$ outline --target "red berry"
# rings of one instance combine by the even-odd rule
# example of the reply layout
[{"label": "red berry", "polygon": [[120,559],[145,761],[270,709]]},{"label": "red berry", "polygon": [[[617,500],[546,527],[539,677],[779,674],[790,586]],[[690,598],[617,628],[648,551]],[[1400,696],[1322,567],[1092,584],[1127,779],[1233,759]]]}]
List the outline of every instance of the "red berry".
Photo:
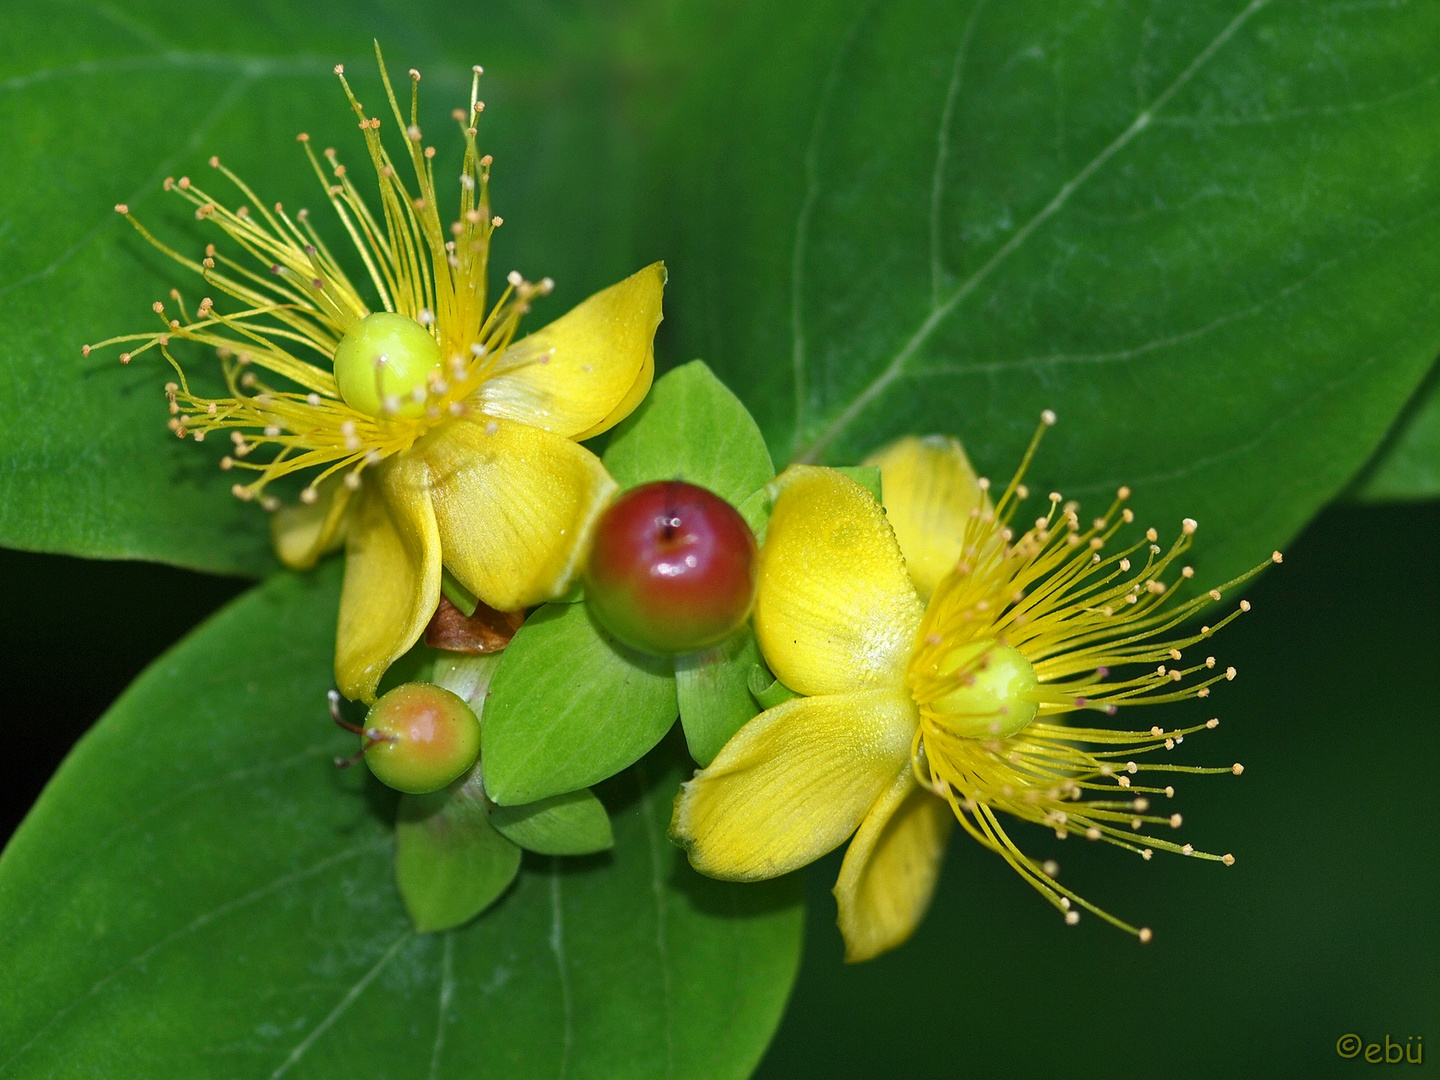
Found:
[{"label": "red berry", "polygon": [[390,787],[410,794],[423,794],[444,788],[474,765],[480,749],[480,727],[477,717],[464,700],[448,690],[426,683],[410,683],[399,686],[382,696],[372,707],[361,730],[366,763],[377,778]]},{"label": "red berry", "polygon": [[671,655],[699,650],[724,640],[748,618],[755,595],[756,544],[749,526],[732,505],[705,489],[679,480],[645,484],[622,495],[599,519],[585,575],[586,598],[597,618],[621,642],[648,653]]}]

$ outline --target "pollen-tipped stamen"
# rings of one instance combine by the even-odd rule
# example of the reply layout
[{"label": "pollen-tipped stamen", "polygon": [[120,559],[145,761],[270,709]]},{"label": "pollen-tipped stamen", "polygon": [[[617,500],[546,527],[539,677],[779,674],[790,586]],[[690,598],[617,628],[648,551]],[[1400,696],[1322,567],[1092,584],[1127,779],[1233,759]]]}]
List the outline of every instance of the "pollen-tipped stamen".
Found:
[{"label": "pollen-tipped stamen", "polygon": [[[937,588],[923,617],[908,680],[921,715],[911,751],[918,782],[947,799],[967,832],[999,854],[1073,922],[1075,903],[1147,941],[1148,935],[1065,890],[1014,845],[996,815],[997,810],[1054,829],[1058,837],[1080,834],[1150,857],[1155,848],[1230,865],[1235,860],[1140,832],[1147,825],[1179,826],[1181,819],[1148,813],[1148,794],[1173,796],[1173,787],[1149,787],[1130,779],[1144,773],[1240,774],[1240,767],[1210,768],[1145,760],[1173,749],[1188,735],[1214,726],[1219,721],[1179,729],[1142,732],[1077,727],[1049,722],[1059,715],[1085,709],[1113,716],[1120,707],[1206,697],[1212,684],[1235,677],[1233,667],[1217,671],[1215,657],[1184,663],[1185,651],[1250,609],[1245,601],[1214,625],[1170,640],[1162,638],[1280,556],[1276,551],[1269,561],[1209,592],[1178,602],[1176,585],[1194,576],[1188,565],[1169,575],[1191,544],[1198,525],[1187,518],[1168,550],[1161,547],[1156,529],[1117,553],[1101,554],[1124,526],[1133,523],[1128,488],[1121,488],[1106,513],[1084,528],[1077,505],[1052,492],[1048,510],[1017,538],[1010,524],[1028,494],[1022,478],[1054,416],[1047,411],[1014,476],[995,505],[972,510],[957,567]],[[1034,684],[1006,683],[1013,700],[994,693],[987,662],[1020,656],[1033,672]],[[977,732],[978,722],[989,715],[988,732]],[[985,708],[956,709],[980,701]]]},{"label": "pollen-tipped stamen", "polygon": [[[232,490],[271,509],[280,505],[264,488],[285,475],[314,471],[305,490],[313,497],[318,485],[340,471],[355,488],[364,470],[411,446],[431,425],[471,412],[469,398],[487,378],[507,367],[506,351],[532,298],[550,291],[549,279],[534,285],[514,274],[496,305],[486,310],[489,237],[500,220],[490,213],[488,187],[491,160],[475,148],[479,68],[474,69],[469,110],[458,110],[465,152],[460,179],[460,214],[446,238],[435,188],[432,148],[421,149],[418,139],[418,73],[413,73],[409,123],[403,116],[377,47],[381,76],[392,113],[405,136],[417,192],[406,188],[379,138],[380,119],[367,115],[337,67],[347,97],[358,116],[382,195],[379,221],[332,150],[325,151],[333,183],[304,133],[298,138],[369,277],[384,311],[412,319],[434,338],[444,365],[395,391],[376,376],[380,408],[357,409],[343,399],[332,369],[336,350],[372,312],[302,209],[292,218],[279,203],[269,210],[249,186],[214,157],[210,163],[246,200],[234,210],[184,176],[162,186],[194,207],[197,218],[217,224],[257,266],[224,255],[211,244],[200,262],[183,256],[150,233],[123,204],[116,207],[150,243],[243,306],[225,314],[206,296],[191,317],[175,292],[180,319],[167,318],[162,303],[155,306],[164,327],[158,333],[122,335],[83,349],[126,344],[122,363],[157,348],[177,374],[169,396],[172,432],[201,441],[214,429],[244,433],[220,467],[255,471],[257,478]],[[212,398],[194,392],[170,347],[178,339],[217,350],[228,396]],[[278,376],[281,386],[272,386],[255,372]]]}]

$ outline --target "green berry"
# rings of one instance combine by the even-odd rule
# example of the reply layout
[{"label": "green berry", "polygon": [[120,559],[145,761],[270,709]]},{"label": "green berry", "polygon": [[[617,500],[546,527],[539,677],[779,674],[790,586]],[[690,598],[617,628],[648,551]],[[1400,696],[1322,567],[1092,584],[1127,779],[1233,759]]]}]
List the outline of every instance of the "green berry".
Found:
[{"label": "green berry", "polygon": [[334,374],[342,397],[352,408],[372,416],[395,415],[414,418],[424,415],[429,384],[443,374],[440,348],[434,337],[414,319],[398,314],[382,312],[368,315],[341,339],[334,358]]},{"label": "green berry", "polygon": [[476,762],[480,747],[480,722],[464,700],[446,689],[427,683],[408,683],[389,691],[372,706],[363,727],[364,757],[373,774],[389,787],[411,794],[423,794],[442,789],[462,775]]}]

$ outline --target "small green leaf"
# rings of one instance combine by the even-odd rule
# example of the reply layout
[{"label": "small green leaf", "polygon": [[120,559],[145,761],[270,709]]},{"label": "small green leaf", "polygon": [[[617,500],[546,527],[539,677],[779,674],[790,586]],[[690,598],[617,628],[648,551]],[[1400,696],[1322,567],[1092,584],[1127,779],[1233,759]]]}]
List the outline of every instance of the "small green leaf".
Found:
[{"label": "small green leaf", "polygon": [[707,766],[732,735],[759,711],[748,687],[748,676],[759,660],[759,651],[753,631],[748,624],[720,645],[705,651],[677,657],[675,661],[676,686],[681,720],[690,754],[699,765]]},{"label": "small green leaf", "polygon": [[500,805],[525,804],[590,786],[626,768],[657,744],[675,720],[678,708],[670,660],[638,654],[618,644],[594,622],[585,604],[548,605],[533,613],[502,654],[483,716],[481,757],[487,794]]},{"label": "small green leaf", "polygon": [[757,663],[750,670],[748,678],[748,689],[764,709],[772,708],[799,695],[779,681],[763,664]]},{"label": "small green leaf", "polygon": [[702,486],[738,506],[773,477],[774,469],[763,436],[743,403],[716,378],[704,361],[695,360],[672,371],[656,382],[646,400],[614,433],[603,457],[605,465],[623,489],[650,481],[678,479]]},{"label": "small green leaf", "polygon": [[850,478],[870,492],[875,500],[883,503],[881,477],[880,469],[876,466],[840,466],[836,469]]},{"label": "small green leaf", "polygon": [[604,807],[591,791],[581,789],[520,806],[499,806],[492,803],[489,811],[490,823],[503,835],[526,850],[545,855],[585,855],[610,849],[614,843],[612,828]]},{"label": "small green leaf", "polygon": [[437,650],[431,650],[436,654],[429,680],[466,700],[483,724],[484,718],[483,710],[490,685],[503,653],[493,653],[476,655]]},{"label": "small green leaf", "polygon": [[439,792],[401,797],[396,827],[396,883],[415,929],[422,933],[449,929],[465,923],[496,901],[519,872],[521,848],[491,826],[478,768],[464,781]]}]

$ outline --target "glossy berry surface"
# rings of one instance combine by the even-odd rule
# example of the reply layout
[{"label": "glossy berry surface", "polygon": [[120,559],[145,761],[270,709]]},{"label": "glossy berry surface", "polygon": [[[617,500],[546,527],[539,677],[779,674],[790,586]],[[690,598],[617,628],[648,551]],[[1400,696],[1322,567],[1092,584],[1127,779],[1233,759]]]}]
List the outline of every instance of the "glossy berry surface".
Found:
[{"label": "glossy berry surface", "polygon": [[586,599],[597,618],[619,641],[642,651],[664,656],[692,652],[721,642],[744,623],[752,607],[756,585],[756,544],[749,526],[732,505],[702,487],[679,481],[662,481],[639,486],[618,498],[599,520],[585,574]]},{"label": "glossy berry surface", "polygon": [[364,723],[365,761],[376,777],[391,788],[411,794],[422,794],[442,789],[473,766],[480,750],[480,726],[477,717],[464,700],[448,690],[426,683],[406,683],[386,693],[373,705]]},{"label": "glossy berry surface", "polygon": [[368,315],[342,337],[334,356],[334,374],[342,397],[352,408],[372,416],[389,415],[416,417],[424,415],[427,388],[431,380],[439,378],[442,372],[440,347],[429,331],[407,316],[385,312]]}]

